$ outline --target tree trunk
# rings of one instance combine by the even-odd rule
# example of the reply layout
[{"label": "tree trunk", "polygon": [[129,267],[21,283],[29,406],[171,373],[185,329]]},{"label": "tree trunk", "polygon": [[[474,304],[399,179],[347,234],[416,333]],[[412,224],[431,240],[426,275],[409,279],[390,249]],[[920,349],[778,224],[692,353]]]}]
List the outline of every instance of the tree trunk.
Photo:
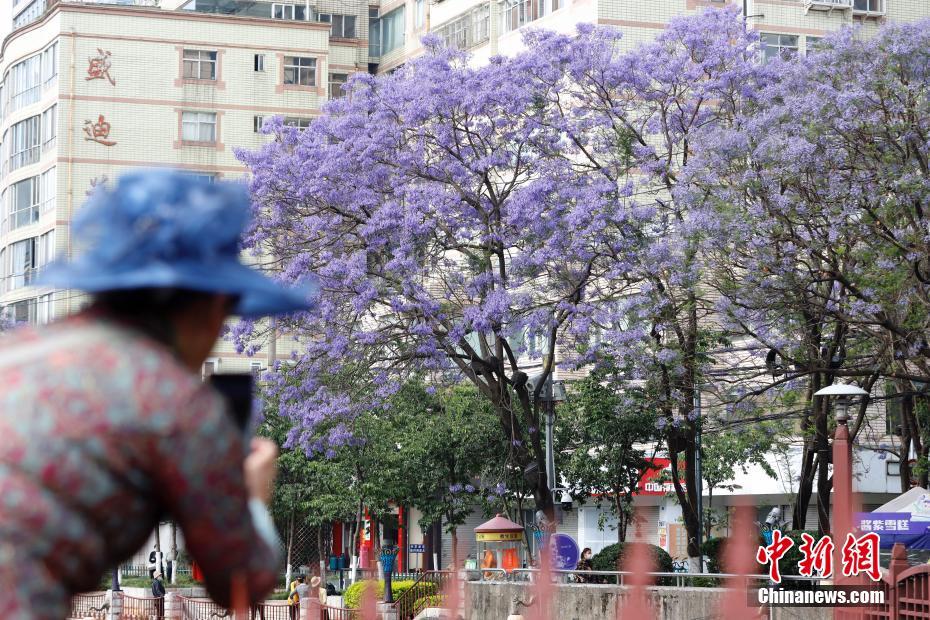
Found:
[{"label": "tree trunk", "polygon": [[176,578],[178,570],[178,559],[177,536],[177,523],[172,520],[171,525],[171,560],[172,564],[171,577],[171,583],[176,585]]},{"label": "tree trunk", "polygon": [[831,459],[828,431],[828,407],[826,399],[816,399],[816,417],[815,424],[816,432],[815,441],[818,462],[817,473],[817,488],[818,528],[821,535],[825,535],[832,531],[830,520],[830,501],[832,485],[829,467]]},{"label": "tree trunk", "polygon": [[707,540],[711,538],[713,524],[709,516],[712,512],[713,486],[708,484],[708,504],[705,510],[705,516],[704,520],[705,526],[705,535],[704,539]]},{"label": "tree trunk", "polygon": [[806,518],[809,505],[812,496],[813,484],[816,471],[814,467],[816,454],[813,442],[805,439],[805,445],[799,481],[798,491],[792,517],[792,529],[799,530],[805,529]]},{"label": "tree trunk", "polygon": [[289,521],[287,539],[286,564],[285,588],[289,588],[289,584],[291,583],[292,573],[292,552],[295,528],[293,512],[290,514]]},{"label": "tree trunk", "polygon": [[452,525],[451,530],[452,564],[452,570],[456,571],[459,568],[458,563],[458,546],[457,527]]}]

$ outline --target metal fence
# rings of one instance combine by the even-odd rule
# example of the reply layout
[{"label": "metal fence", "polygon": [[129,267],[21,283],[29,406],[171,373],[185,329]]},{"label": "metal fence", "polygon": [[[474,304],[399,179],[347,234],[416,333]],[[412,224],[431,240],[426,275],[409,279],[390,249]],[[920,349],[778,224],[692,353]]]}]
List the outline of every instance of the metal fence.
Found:
[{"label": "metal fence", "polygon": [[143,598],[134,597],[124,594],[122,597],[122,608],[119,616],[120,620],[151,620],[155,619],[160,620],[164,620],[164,598],[142,597]]},{"label": "metal fence", "polygon": [[179,596],[181,616],[181,620],[213,620],[217,618],[227,618],[230,614],[226,609],[218,605],[209,599],[196,599]]},{"label": "metal fence", "polygon": [[90,593],[79,594],[73,597],[71,601],[71,605],[70,618],[93,618],[96,620],[103,620],[107,618],[108,614],[109,606],[106,592],[94,592]]}]

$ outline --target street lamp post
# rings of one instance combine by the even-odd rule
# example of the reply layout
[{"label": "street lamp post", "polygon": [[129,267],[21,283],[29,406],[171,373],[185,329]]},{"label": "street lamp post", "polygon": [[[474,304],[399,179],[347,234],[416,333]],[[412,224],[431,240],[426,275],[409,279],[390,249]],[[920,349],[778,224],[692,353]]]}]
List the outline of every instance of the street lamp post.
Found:
[{"label": "street lamp post", "polygon": [[848,425],[850,405],[855,397],[868,396],[868,392],[856,386],[844,384],[835,384],[816,392],[815,396],[826,397],[836,397],[835,404],[837,425],[834,436],[833,449],[833,481],[834,497],[832,534],[835,542],[834,555],[834,567],[841,566],[841,551],[847,536],[852,530],[852,452]]}]

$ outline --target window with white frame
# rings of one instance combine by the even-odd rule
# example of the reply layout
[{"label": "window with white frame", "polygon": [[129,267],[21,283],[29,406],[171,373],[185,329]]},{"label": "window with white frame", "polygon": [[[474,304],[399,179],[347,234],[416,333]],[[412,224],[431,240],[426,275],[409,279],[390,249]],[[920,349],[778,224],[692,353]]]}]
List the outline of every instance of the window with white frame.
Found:
[{"label": "window with white frame", "polygon": [[187,142],[216,143],[216,113],[185,111],[182,114],[182,140]]},{"label": "window with white frame", "polygon": [[55,231],[51,230],[39,236],[36,249],[37,255],[36,267],[40,269],[51,263],[55,258],[56,253],[55,242]]},{"label": "window with white frame", "polygon": [[761,33],[760,40],[762,47],[762,58],[763,62],[768,62],[775,58],[788,58],[797,55],[798,51],[798,36],[774,33]]},{"label": "window with white frame", "polygon": [[41,117],[37,115],[16,123],[10,128],[9,139],[11,143],[9,149],[10,157],[9,170],[13,171],[23,166],[39,161],[41,150]]},{"label": "window with white frame", "polygon": [[884,0],[854,0],[853,8],[854,12],[883,13],[884,11]]},{"label": "window with white frame", "polygon": [[490,4],[483,4],[436,29],[436,34],[444,40],[445,46],[463,50],[479,45],[489,40],[490,30]]},{"label": "window with white frame", "polygon": [[42,201],[41,212],[44,213],[54,212],[56,207],[57,189],[57,168],[53,166],[41,174],[40,188],[40,200]]},{"label": "window with white frame", "polygon": [[34,0],[21,12],[17,14],[13,21],[13,29],[16,29],[26,25],[36,20],[44,14],[47,5],[46,0]]},{"label": "window with white frame", "polygon": [[43,112],[42,117],[42,151],[46,152],[55,147],[57,134],[57,103]]},{"label": "window with white frame", "polygon": [[822,37],[807,36],[805,39],[806,50],[806,54],[813,53],[819,51],[821,45]]},{"label": "window with white frame", "polygon": [[17,323],[24,323],[35,324],[36,320],[36,299],[29,299],[10,304],[3,309],[7,317]]},{"label": "window with white frame", "polygon": [[263,72],[265,69],[265,54],[254,54],[254,61],[253,66],[255,72]]},{"label": "window with white frame", "polygon": [[253,118],[253,133],[260,133],[262,129],[264,122],[264,116],[259,115],[255,115]]},{"label": "window with white frame", "polygon": [[208,172],[190,172],[184,174],[195,179],[199,181],[205,181],[209,183],[216,183],[216,174]]},{"label": "window with white frame", "polygon": [[272,4],[272,19],[289,20],[306,21],[308,16],[305,5],[278,3]]},{"label": "window with white frame", "polygon": [[39,221],[41,205],[41,185],[39,176],[34,176],[23,180],[11,185],[8,192],[10,215],[9,219],[10,225],[10,231]]},{"label": "window with white frame", "polygon": [[33,237],[11,244],[10,251],[9,290],[15,290],[32,284],[37,274],[37,259],[36,244],[37,238]]},{"label": "window with white frame", "polygon": [[566,0],[505,0],[502,10],[503,32],[515,31],[523,26],[562,8],[564,8]]},{"label": "window with white frame", "polygon": [[41,93],[42,77],[42,59],[40,53],[16,64],[11,67],[6,80],[8,88],[7,96],[9,97],[9,111],[14,111],[39,100]]},{"label": "window with white frame", "polygon": [[356,38],[356,16],[351,15],[320,13],[317,18],[320,22],[331,24],[331,36],[339,38]]},{"label": "window with white frame", "polygon": [[401,6],[380,18],[381,30],[381,46],[380,55],[385,55],[403,45],[405,41],[405,7]]},{"label": "window with white frame", "polygon": [[57,41],[44,50],[42,54],[42,73],[44,80],[44,88],[47,89],[57,84],[58,72],[58,43]]},{"label": "window with white frame", "polygon": [[43,325],[49,323],[54,319],[53,294],[51,293],[37,298],[36,305],[36,324]]},{"label": "window with white frame", "polygon": [[252,361],[250,364],[250,372],[257,381],[259,379],[262,372],[264,370],[262,362]]},{"label": "window with white frame", "polygon": [[426,16],[426,0],[415,0],[414,7],[414,27],[419,30],[425,26]]},{"label": "window with white frame", "polygon": [[284,56],[283,81],[284,85],[316,86],[316,58],[291,56]]},{"label": "window with white frame", "polygon": [[195,50],[184,49],[183,52],[183,79],[216,80],[217,68],[217,51]]},{"label": "window with white frame", "polygon": [[348,74],[344,73],[330,73],[328,87],[330,100],[343,97],[346,95],[345,88],[348,78]]},{"label": "window with white frame", "polygon": [[290,117],[286,117],[283,122],[284,126],[294,127],[303,130],[309,127],[312,119],[308,118]]}]

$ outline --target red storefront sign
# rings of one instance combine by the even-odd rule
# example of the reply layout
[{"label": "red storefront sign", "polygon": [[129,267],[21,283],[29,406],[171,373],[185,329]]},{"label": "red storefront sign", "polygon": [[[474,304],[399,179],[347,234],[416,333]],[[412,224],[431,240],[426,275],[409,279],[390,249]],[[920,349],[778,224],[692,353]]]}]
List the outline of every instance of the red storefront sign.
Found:
[{"label": "red storefront sign", "polygon": [[637,486],[637,495],[662,495],[675,492],[674,485],[671,479],[671,462],[669,458],[658,458],[647,459],[655,466],[644,471]]}]

